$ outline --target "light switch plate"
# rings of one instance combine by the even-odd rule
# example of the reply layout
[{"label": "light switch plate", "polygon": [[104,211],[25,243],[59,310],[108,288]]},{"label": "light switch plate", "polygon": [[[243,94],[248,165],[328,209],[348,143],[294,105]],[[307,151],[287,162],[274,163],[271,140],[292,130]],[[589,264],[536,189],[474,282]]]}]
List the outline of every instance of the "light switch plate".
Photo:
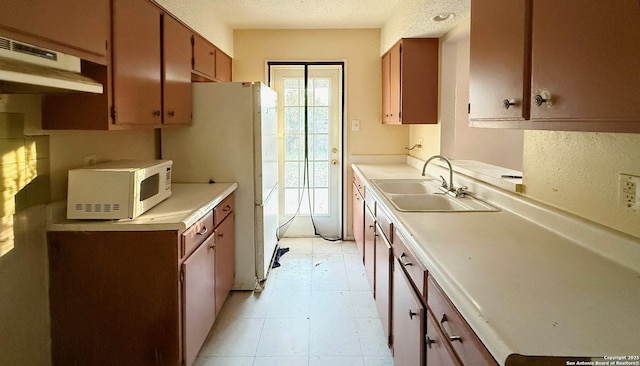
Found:
[{"label": "light switch plate", "polygon": [[351,121],[352,125],[352,131],[359,131],[360,129],[360,120],[355,119]]}]

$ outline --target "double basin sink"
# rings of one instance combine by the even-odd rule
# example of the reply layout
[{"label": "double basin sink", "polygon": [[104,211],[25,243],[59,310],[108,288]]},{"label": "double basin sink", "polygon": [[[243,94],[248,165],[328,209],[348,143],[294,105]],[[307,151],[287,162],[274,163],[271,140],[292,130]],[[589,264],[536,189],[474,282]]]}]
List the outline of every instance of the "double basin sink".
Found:
[{"label": "double basin sink", "polygon": [[372,179],[371,181],[389,200],[397,210],[407,212],[496,212],[501,210],[480,199],[473,197],[468,194],[457,197],[452,197],[446,194],[440,187],[439,181],[434,179]]}]

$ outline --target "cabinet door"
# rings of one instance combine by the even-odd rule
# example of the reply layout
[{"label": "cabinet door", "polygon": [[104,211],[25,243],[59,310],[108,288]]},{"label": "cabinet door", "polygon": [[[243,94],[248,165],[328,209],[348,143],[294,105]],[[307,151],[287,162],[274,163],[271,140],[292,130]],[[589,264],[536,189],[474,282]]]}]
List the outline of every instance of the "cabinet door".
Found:
[{"label": "cabinet door", "polygon": [[401,89],[401,43],[394,45],[389,52],[389,115],[387,119],[388,123],[400,123]]},{"label": "cabinet door", "polygon": [[385,123],[389,121],[390,105],[390,53],[388,52],[383,55],[381,69],[382,67],[382,122]]},{"label": "cabinet door", "polygon": [[214,238],[212,234],[182,265],[183,277],[183,302],[182,306],[183,314],[183,358],[186,365],[192,365],[215,320],[215,259]]},{"label": "cabinet door", "polygon": [[115,123],[125,125],[151,125],[160,126],[162,117],[161,106],[162,99],[161,92],[161,46],[160,27],[161,15],[159,9],[146,0],[113,0],[114,21],[113,80],[114,104],[116,114]]},{"label": "cabinet door", "polygon": [[461,364],[455,355],[449,344],[449,342],[440,331],[433,314],[427,309],[427,322],[426,329],[427,333],[426,338],[426,359],[427,365],[448,366],[460,366]]},{"label": "cabinet door", "polygon": [[391,246],[384,235],[377,235],[375,243],[375,302],[385,335],[389,340],[391,323],[390,305],[391,299],[391,267],[392,255]]},{"label": "cabinet door", "polygon": [[[65,0],[24,0],[22,1],[3,1],[0,13],[0,28],[9,31],[16,32],[28,37],[20,40],[35,43],[44,47],[58,49],[47,42],[51,42],[81,51],[104,57],[108,38],[109,4],[108,0],[89,0],[85,1]],[[80,56],[86,56],[66,49],[62,51]]]},{"label": "cabinet door", "polygon": [[191,31],[169,15],[164,13],[163,18],[163,63],[164,67],[163,80],[163,123],[167,125],[187,125],[191,123],[192,96],[191,79]]},{"label": "cabinet door", "polygon": [[353,197],[352,201],[353,209],[353,235],[359,252],[364,260],[364,209],[364,200],[360,194],[358,190],[356,185],[354,183],[353,188]]},{"label": "cabinet door", "polygon": [[372,213],[368,209],[364,209],[364,217],[365,226],[364,231],[364,264],[366,276],[372,292],[375,297],[375,248],[376,232],[375,219]]},{"label": "cabinet door", "polygon": [[524,120],[528,118],[530,85],[530,26],[529,22],[530,8],[530,0],[473,0],[472,7],[470,45],[470,71],[469,90],[470,118],[471,122],[486,120]]},{"label": "cabinet door", "polygon": [[230,213],[224,220],[214,231],[216,251],[215,268],[215,313],[218,314],[233,285],[235,274],[235,259],[234,214]]},{"label": "cabinet door", "polygon": [[230,82],[232,79],[232,61],[231,57],[227,55],[222,51],[216,47],[215,54],[215,76],[218,81],[225,82]]},{"label": "cabinet door", "polygon": [[425,333],[424,329],[425,319],[425,309],[415,294],[409,281],[401,268],[403,266],[395,259],[393,266],[393,294],[392,315],[393,357],[395,366],[416,366],[425,364],[425,349],[424,345]]},{"label": "cabinet door", "polygon": [[[558,1],[554,0],[535,0],[533,9],[532,30],[532,96],[540,95],[544,99],[551,98],[551,103],[543,103],[539,106],[533,105],[531,110],[532,128],[536,121],[554,121],[545,127],[557,125],[562,129],[607,130],[622,130],[625,122],[634,122],[635,126],[626,125],[629,130],[640,132],[640,95],[638,88],[640,77],[638,36],[640,32],[640,3],[636,0],[618,0],[589,2],[587,7],[583,1],[577,0]],[[563,127],[561,121],[582,121],[578,124],[565,123]]]},{"label": "cabinet door", "polygon": [[215,77],[215,69],[216,65],[215,54],[215,47],[205,39],[198,35],[194,35],[193,52],[193,70],[213,78]]}]

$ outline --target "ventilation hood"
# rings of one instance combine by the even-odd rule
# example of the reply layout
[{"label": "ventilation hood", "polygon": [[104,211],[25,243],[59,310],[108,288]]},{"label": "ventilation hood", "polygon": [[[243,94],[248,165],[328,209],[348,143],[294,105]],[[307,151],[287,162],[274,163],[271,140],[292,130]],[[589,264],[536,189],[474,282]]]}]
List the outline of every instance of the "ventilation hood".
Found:
[{"label": "ventilation hood", "polygon": [[49,94],[81,92],[103,94],[103,85],[96,81],[80,74],[80,59],[73,56],[37,47],[24,43],[0,37],[0,94]]}]

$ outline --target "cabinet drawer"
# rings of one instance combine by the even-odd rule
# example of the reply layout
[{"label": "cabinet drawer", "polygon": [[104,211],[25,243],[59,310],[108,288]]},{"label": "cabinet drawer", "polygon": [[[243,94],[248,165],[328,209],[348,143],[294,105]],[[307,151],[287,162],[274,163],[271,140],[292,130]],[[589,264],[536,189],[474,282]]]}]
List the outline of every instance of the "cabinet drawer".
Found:
[{"label": "cabinet drawer", "polygon": [[213,213],[214,227],[216,227],[233,211],[234,207],[234,195],[232,194],[226,198],[219,204],[214,208]]},{"label": "cabinet drawer", "polygon": [[456,366],[461,366],[461,364],[455,355],[455,353],[451,347],[450,342],[445,337],[439,327],[436,319],[431,311],[427,309],[427,323],[426,348],[427,346],[426,357],[427,365]]},{"label": "cabinet drawer", "polygon": [[391,243],[393,242],[393,224],[387,215],[382,210],[378,209],[376,211],[376,221],[381,230],[384,234],[387,240]]},{"label": "cabinet drawer", "polygon": [[398,259],[409,276],[415,287],[423,299],[427,299],[427,280],[426,282],[427,275],[427,271],[409,250],[406,244],[406,239],[400,231],[396,230],[394,232],[394,240],[392,244],[394,254]]},{"label": "cabinet drawer", "polygon": [[452,346],[462,363],[466,365],[476,365],[481,366],[498,365],[486,349],[482,343],[441,289],[435,282],[433,278],[429,277],[428,281],[428,306],[436,318],[439,327]]},{"label": "cabinet drawer", "polygon": [[213,212],[210,212],[202,218],[188,229],[182,234],[181,249],[180,257],[183,258],[192,252],[208,237],[213,233],[214,225],[213,219],[214,215]]}]

